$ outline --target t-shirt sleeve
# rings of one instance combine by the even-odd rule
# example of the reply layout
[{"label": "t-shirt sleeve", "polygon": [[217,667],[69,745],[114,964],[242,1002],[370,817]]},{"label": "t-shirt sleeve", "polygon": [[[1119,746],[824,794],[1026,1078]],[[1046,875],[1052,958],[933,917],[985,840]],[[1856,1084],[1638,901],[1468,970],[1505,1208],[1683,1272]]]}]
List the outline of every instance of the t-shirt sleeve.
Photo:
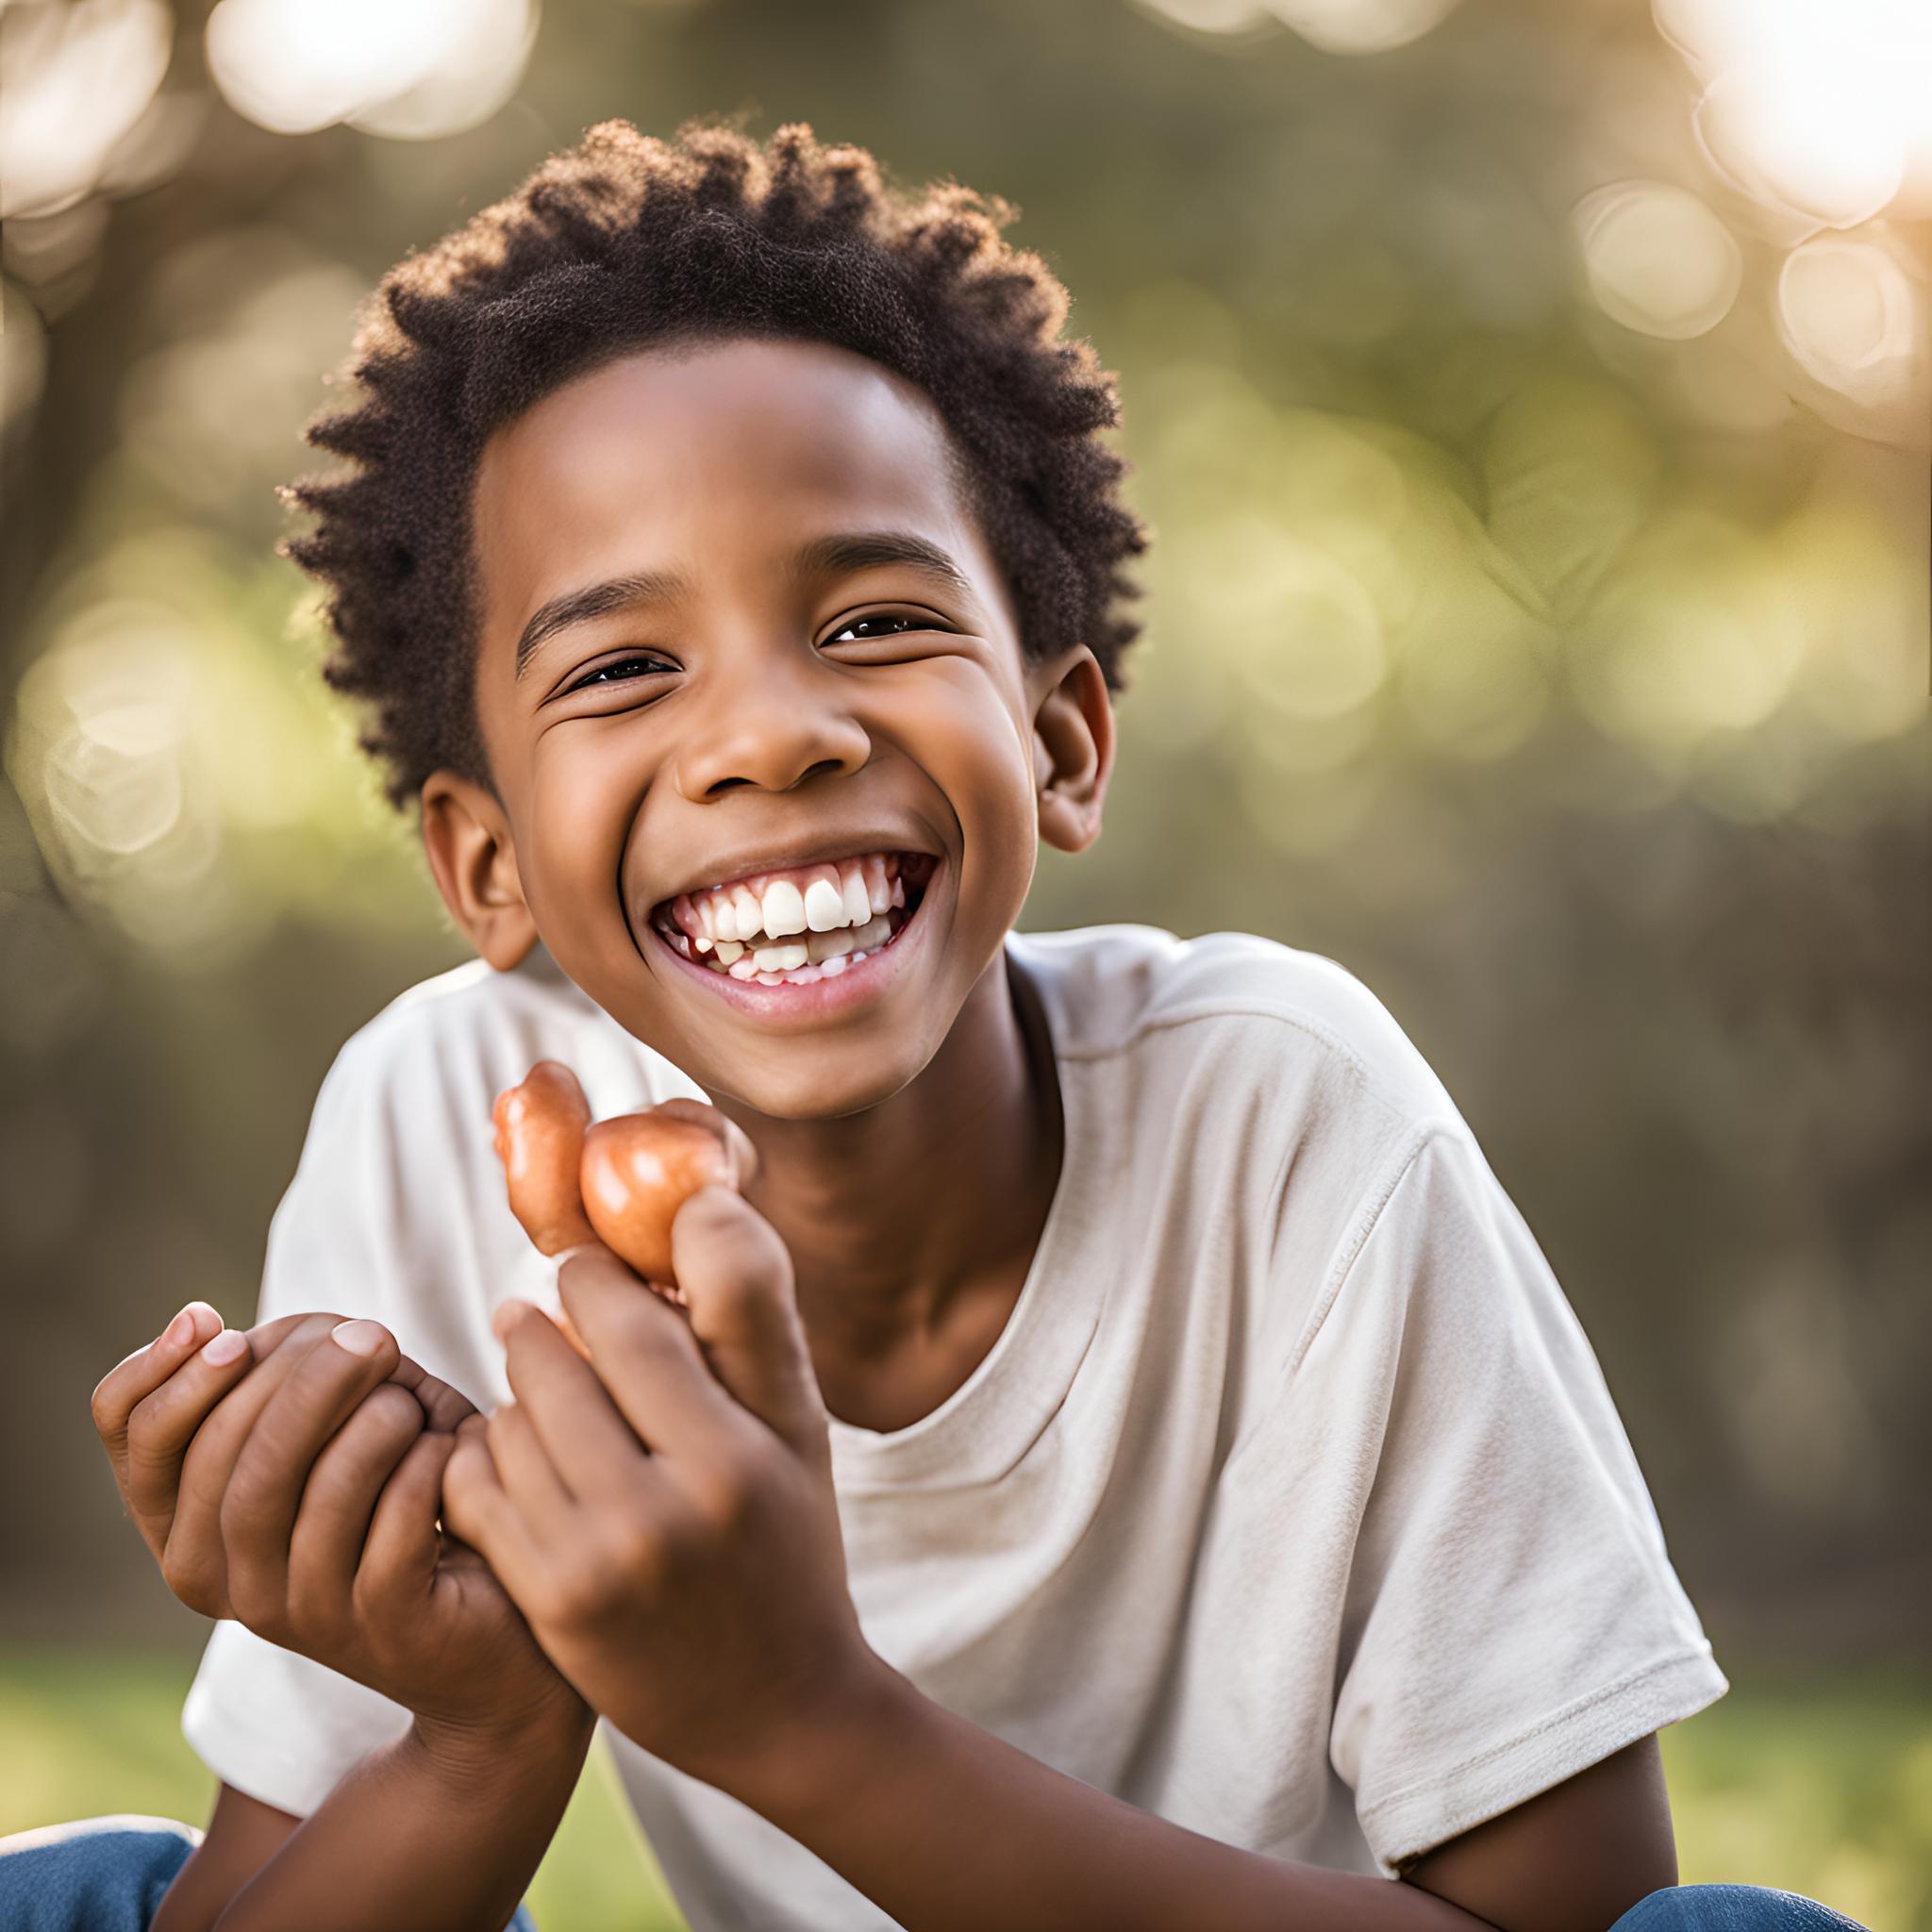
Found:
[{"label": "t-shirt sleeve", "polygon": [[1657,1515],[1592,1352],[1532,1234],[1460,1123],[1420,1131],[1307,1351],[1296,1379],[1324,1382],[1330,1415],[1341,1415],[1366,1488],[1343,1613],[1330,1757],[1353,1793],[1362,1832],[1385,1871],[1508,1809],[1722,1695],[1727,1686],[1668,1558]]},{"label": "t-shirt sleeve", "polygon": [[[322,1084],[296,1172],[272,1219],[265,1253],[258,1319],[319,1308],[375,1318],[391,1327],[405,1352],[485,1404],[472,1333],[487,1330],[487,1309],[464,1310],[459,1287],[469,1271],[461,1242],[475,1240],[461,1177],[425,1124],[448,1107],[435,1074],[433,1046],[389,1026],[348,1041]],[[221,1781],[265,1804],[303,1817],[316,1809],[343,1774],[366,1753],[403,1735],[411,1721],[408,1710],[358,1683],[225,1620],[217,1624],[185,1704],[181,1724],[188,1742]],[[402,1202],[414,1201],[406,1225]]]}]

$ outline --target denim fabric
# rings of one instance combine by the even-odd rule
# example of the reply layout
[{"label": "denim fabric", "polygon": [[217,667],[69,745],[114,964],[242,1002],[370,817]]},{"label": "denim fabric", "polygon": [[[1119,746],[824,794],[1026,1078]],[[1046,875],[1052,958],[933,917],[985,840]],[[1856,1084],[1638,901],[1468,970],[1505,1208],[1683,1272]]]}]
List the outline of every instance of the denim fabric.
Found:
[{"label": "denim fabric", "polygon": [[[201,1834],[173,1821],[127,1816],[93,1819],[0,1840],[0,1927],[6,1932],[146,1932],[153,1913]],[[1668,1889],[1649,1895],[1618,1921],[1611,1932],[1864,1932],[1853,1921],[1824,1906],[1788,1892],[1739,1885],[1705,1885]],[[520,1907],[506,1932],[537,1932],[527,1909]]]},{"label": "denim fabric", "polygon": [[1785,1891],[1734,1884],[1710,1884],[1673,1888],[1650,1894],[1617,1921],[1610,1932],[1865,1932],[1855,1922],[1821,1904]]},{"label": "denim fabric", "polygon": [[[167,1819],[124,1816],[93,1819],[0,1839],[0,1927],[6,1932],[145,1932],[164,1893],[200,1839],[200,1832]],[[506,1932],[536,1932],[535,1921],[520,1907]]]}]

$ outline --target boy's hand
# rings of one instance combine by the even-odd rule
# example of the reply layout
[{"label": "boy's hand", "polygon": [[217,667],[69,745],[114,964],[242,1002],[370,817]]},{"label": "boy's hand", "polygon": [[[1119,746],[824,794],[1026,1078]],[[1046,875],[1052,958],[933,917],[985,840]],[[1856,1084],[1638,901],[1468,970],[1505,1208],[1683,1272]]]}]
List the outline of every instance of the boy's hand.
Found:
[{"label": "boy's hand", "polygon": [[205,1616],[233,1618],[258,1635],[360,1681],[425,1718],[461,1727],[522,1723],[540,1710],[576,1705],[481,1558],[439,1530],[438,1497],[459,1422],[476,1412],[462,1395],[404,1357],[381,1324],[326,1314],[291,1315],[246,1332],[222,1330],[214,1309],[192,1303],[154,1344],[119,1364],[93,1391],[92,1412],[126,1506],[176,1596]]},{"label": "boy's hand", "polygon": [[652,1292],[607,1248],[574,1249],[558,1272],[562,1304],[591,1354],[588,1364],[537,1308],[515,1301],[497,1310],[515,1400],[487,1420],[464,1421],[444,1481],[446,1520],[489,1557],[550,1657],[591,1706],[653,1755],[741,1797],[752,1779],[800,1776],[821,1725],[888,1671],[862,1638],[847,1587],[824,1407],[796,1310],[790,1260],[774,1229],[733,1191],[711,1186],[690,1196],[672,1225],[674,1260],[684,1309]]}]

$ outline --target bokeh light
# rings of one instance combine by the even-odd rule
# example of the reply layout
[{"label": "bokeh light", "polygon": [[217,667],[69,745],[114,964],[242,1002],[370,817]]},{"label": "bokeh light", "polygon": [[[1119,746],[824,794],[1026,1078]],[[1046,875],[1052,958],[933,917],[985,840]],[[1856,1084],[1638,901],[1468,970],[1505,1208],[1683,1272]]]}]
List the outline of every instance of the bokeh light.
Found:
[{"label": "bokeh light", "polygon": [[25,0],[0,8],[0,219],[58,210],[92,191],[117,143],[140,123],[157,93],[171,58],[174,19],[163,0]]},{"label": "bokeh light", "polygon": [[398,139],[427,140],[457,134],[488,119],[511,96],[529,58],[539,23],[537,0],[333,0],[325,8],[307,0],[220,0],[208,21],[205,39],[209,71],[229,104],[258,125],[284,135],[309,132],[344,121],[367,131]]},{"label": "bokeh light", "polygon": [[1362,55],[1381,53],[1409,44],[1432,30],[1460,4],[1460,0],[1269,0],[1270,8],[1291,28],[1315,47],[1331,54]]},{"label": "bokeh light", "polygon": [[1660,181],[1627,181],[1601,187],[1578,204],[1574,221],[1591,291],[1607,316],[1641,334],[1683,341],[1710,331],[1728,314],[1742,282],[1742,256],[1736,240],[1706,204],[1683,188]]},{"label": "bokeh light", "polygon": [[1867,416],[1872,427],[1924,447],[1932,446],[1932,294],[1924,267],[1910,253],[1871,235],[1820,236],[1790,252],[1777,275],[1775,309],[1780,335],[1799,367],[1824,388]]}]

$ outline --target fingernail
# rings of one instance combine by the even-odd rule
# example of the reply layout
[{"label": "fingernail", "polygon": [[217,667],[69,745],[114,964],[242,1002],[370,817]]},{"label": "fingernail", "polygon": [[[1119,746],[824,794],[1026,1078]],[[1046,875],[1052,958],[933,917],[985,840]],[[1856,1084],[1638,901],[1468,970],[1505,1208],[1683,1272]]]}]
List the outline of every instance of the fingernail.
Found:
[{"label": "fingernail", "polygon": [[248,1352],[249,1343],[244,1330],[225,1329],[208,1342],[201,1350],[202,1359],[216,1367],[229,1365]]},{"label": "fingernail", "polygon": [[182,1347],[193,1337],[194,1322],[191,1305],[182,1308],[167,1326],[158,1340],[159,1346]]},{"label": "fingernail", "polygon": [[345,1350],[357,1356],[373,1357],[380,1350],[386,1338],[386,1332],[380,1324],[372,1321],[358,1319],[342,1323],[331,1331],[331,1339]]}]

